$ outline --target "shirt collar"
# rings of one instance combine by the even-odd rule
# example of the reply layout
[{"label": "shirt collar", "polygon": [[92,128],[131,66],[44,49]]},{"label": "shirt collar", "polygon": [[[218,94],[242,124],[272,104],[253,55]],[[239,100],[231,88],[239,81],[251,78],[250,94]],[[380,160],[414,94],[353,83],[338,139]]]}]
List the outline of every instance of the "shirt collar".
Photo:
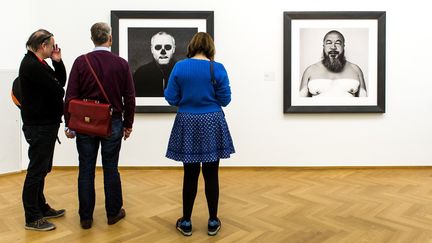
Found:
[{"label": "shirt collar", "polygon": [[43,65],[48,65],[46,61],[45,60],[40,58],[33,52],[29,50],[28,49],[28,53],[30,53],[34,55],[40,63],[45,64]]},{"label": "shirt collar", "polygon": [[110,48],[102,46],[97,46],[92,50],[95,51],[109,51],[110,53]]}]

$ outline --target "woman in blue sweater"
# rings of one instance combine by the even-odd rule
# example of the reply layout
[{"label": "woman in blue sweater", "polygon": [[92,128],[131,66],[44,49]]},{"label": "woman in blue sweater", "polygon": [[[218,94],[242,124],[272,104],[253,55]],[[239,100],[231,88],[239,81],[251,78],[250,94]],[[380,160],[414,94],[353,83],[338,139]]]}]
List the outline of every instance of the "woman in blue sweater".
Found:
[{"label": "woman in blue sweater", "polygon": [[221,106],[227,106],[231,100],[231,94],[227,72],[222,64],[213,61],[215,53],[214,43],[210,35],[206,33],[200,32],[193,37],[188,46],[187,59],[177,62],[172,70],[165,93],[165,98],[170,105],[178,106],[178,112],[172,130],[167,150],[166,157],[174,160],[183,162],[184,168],[183,193],[183,216],[176,222],[176,227],[183,235],[188,236],[192,235],[191,214],[197,190],[201,164],[205,183],[205,191],[209,212],[208,235],[216,235],[220,229],[221,223],[217,215],[219,192],[218,174],[219,162],[220,158],[229,158],[231,154],[235,152],[230,133]]}]

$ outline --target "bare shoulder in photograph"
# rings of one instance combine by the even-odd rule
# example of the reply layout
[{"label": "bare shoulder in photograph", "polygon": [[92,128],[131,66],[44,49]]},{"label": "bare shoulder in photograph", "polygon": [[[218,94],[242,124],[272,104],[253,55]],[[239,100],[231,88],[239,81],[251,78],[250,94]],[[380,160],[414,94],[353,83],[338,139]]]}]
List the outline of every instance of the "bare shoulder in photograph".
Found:
[{"label": "bare shoulder in photograph", "polygon": [[323,55],[322,60],[307,67],[303,74],[300,86],[300,97],[366,97],[367,93],[363,73],[359,66],[347,60],[345,56],[345,38],[338,30],[330,30],[323,38]]}]

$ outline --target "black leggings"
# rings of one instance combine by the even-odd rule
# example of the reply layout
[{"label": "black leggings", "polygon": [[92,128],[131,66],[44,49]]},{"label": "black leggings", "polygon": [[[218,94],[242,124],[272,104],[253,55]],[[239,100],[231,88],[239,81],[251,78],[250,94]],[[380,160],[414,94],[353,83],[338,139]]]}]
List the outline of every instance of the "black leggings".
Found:
[{"label": "black leggings", "polygon": [[[199,173],[200,175],[200,163],[183,163],[184,167],[183,194],[183,219],[190,220],[195,199],[197,192]],[[212,220],[217,218],[218,201],[219,193],[218,172],[219,164],[219,160],[215,162],[208,162],[202,163],[202,170],[204,178],[205,184],[205,195],[206,195],[209,213],[209,218]]]}]

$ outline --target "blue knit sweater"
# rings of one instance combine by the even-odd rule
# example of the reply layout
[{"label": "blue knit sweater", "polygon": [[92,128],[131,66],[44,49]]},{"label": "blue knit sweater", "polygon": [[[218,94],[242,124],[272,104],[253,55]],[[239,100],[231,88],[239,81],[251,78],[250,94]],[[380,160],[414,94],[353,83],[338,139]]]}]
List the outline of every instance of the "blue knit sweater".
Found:
[{"label": "blue knit sweater", "polygon": [[224,67],[221,63],[214,62],[214,73],[216,84],[212,85],[210,70],[210,61],[204,60],[189,58],[176,63],[171,73],[168,83],[168,85],[164,92],[165,98],[170,105],[177,106],[179,107],[178,112],[199,114],[200,113],[205,113],[221,111],[221,106],[227,106],[231,100],[231,92],[227,73]]}]

